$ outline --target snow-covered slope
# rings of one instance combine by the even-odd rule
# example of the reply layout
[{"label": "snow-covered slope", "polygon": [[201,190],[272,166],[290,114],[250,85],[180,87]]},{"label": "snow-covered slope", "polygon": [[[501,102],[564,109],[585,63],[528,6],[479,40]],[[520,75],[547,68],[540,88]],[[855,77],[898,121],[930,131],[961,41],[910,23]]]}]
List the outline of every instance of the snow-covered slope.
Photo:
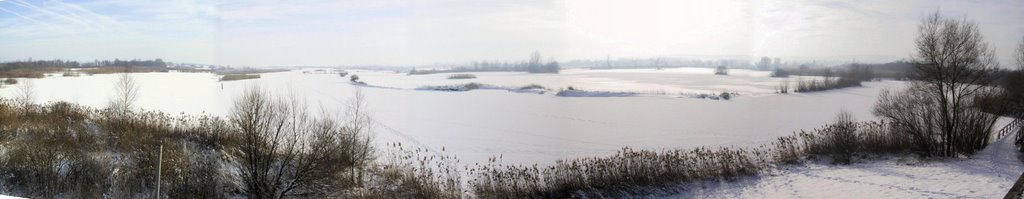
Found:
[{"label": "snow-covered slope", "polygon": [[781,168],[773,173],[755,177],[743,178],[733,182],[709,182],[685,185],[679,193],[660,197],[669,198],[1000,198],[1004,196],[1024,170],[1024,166],[1010,138],[1005,138],[992,143],[989,147],[966,159],[917,160],[916,158],[896,158],[845,165],[811,164]]}]

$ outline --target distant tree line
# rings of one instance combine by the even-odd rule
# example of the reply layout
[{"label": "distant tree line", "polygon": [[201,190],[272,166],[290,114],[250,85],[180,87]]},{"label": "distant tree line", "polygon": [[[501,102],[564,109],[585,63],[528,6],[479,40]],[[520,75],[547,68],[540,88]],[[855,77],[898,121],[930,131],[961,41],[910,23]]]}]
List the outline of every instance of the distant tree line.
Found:
[{"label": "distant tree line", "polygon": [[666,68],[689,67],[696,67],[715,68],[718,66],[726,66],[730,68],[751,68],[750,60],[741,59],[714,59],[710,60],[704,59],[682,58],[657,57],[655,58],[631,58],[605,59],[597,60],[593,59],[573,60],[561,63],[563,67],[583,67],[597,69],[628,68]]},{"label": "distant tree line", "polygon": [[768,57],[762,57],[756,64],[756,69],[764,71],[768,71],[772,68],[778,69],[782,64],[781,58],[773,58],[775,59]]},{"label": "distant tree line", "polygon": [[118,59],[112,60],[96,60],[92,62],[82,62],[58,59],[52,60],[33,60],[5,62],[0,63],[0,70],[5,70],[29,68],[80,68],[103,67],[157,67],[161,68],[166,67],[170,64],[158,58],[154,60],[140,60],[136,59],[128,60],[122,60]]},{"label": "distant tree line", "polygon": [[[23,61],[0,62],[0,78],[41,78],[46,74],[60,71],[69,68],[91,68],[88,72],[93,74],[125,72],[160,71],[165,71],[169,63],[165,62],[161,59],[149,60],[140,60],[136,59],[130,60],[122,60],[118,59],[112,60],[96,60],[92,62],[82,62],[58,59],[52,60],[34,60],[30,59]],[[132,70],[114,68],[128,68],[132,66]]]},{"label": "distant tree line", "polygon": [[541,73],[557,73],[561,70],[561,66],[557,61],[551,60],[545,63],[539,52],[535,51],[530,56],[529,60],[516,62],[484,61],[476,61],[466,65],[454,67],[450,69],[436,70],[438,69],[424,70],[420,70],[412,69],[408,74],[412,75],[442,73],[465,72],[518,72]]}]

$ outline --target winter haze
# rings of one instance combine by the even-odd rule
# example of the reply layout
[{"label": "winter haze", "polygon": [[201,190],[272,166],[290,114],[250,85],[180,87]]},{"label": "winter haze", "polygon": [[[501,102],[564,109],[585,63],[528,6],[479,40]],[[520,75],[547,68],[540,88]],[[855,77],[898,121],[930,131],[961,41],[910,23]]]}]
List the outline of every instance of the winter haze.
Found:
[{"label": "winter haze", "polygon": [[909,56],[916,26],[922,17],[939,9],[952,16],[967,15],[979,22],[986,37],[996,48],[1004,64],[1011,64],[1010,56],[1024,26],[1016,20],[1024,18],[1024,2],[1009,0],[987,1],[728,1],[485,1],[263,1],[41,1],[5,0],[0,3],[1,46],[0,60],[60,58],[91,60],[97,58],[147,58],[158,57],[192,63],[263,66],[280,65],[369,65],[408,65],[463,62],[475,60],[513,59],[536,49],[560,60],[597,59],[606,57],[717,56],[746,57],[781,57],[785,59],[863,61],[882,62]]}]

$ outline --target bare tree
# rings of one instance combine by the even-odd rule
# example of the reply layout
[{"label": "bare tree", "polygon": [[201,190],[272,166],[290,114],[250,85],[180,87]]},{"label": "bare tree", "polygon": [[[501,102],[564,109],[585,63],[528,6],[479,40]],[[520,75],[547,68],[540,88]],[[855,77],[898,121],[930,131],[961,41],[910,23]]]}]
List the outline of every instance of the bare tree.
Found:
[{"label": "bare tree", "polygon": [[280,191],[281,178],[285,173],[284,169],[290,165],[296,153],[294,147],[297,140],[293,139],[293,134],[288,134],[287,117],[289,113],[286,106],[283,106],[265,91],[257,87],[252,87],[244,91],[240,98],[236,100],[231,113],[231,120],[238,128],[244,143],[241,148],[240,169],[246,193],[252,198],[276,198]]},{"label": "bare tree", "polygon": [[139,87],[137,82],[133,75],[127,72],[125,72],[120,74],[115,82],[115,95],[111,102],[111,108],[121,113],[125,113],[130,110],[134,108],[134,104],[137,100],[139,96]]},{"label": "bare tree", "polygon": [[372,138],[372,127],[373,121],[371,116],[367,110],[367,103],[361,89],[356,88],[354,96],[349,102],[347,114],[348,121],[343,128],[345,135],[352,143],[345,143],[348,147],[349,153],[353,155],[350,163],[352,167],[352,181],[358,184],[361,180],[362,174],[359,170],[360,165],[364,165],[373,159],[372,154],[372,150],[369,146]]},{"label": "bare tree", "polygon": [[1022,38],[1022,39],[1018,45],[1016,51],[1015,55],[1017,67],[1018,72],[1019,71],[1024,71],[1024,38]]},{"label": "bare tree", "polygon": [[756,64],[758,70],[760,70],[767,71],[771,65],[772,61],[772,59],[768,57],[762,57]]},{"label": "bare tree", "polygon": [[540,51],[535,51],[531,53],[530,56],[528,64],[531,67],[538,67],[540,66],[542,62],[540,53],[538,52]]},{"label": "bare tree", "polygon": [[873,113],[885,119],[892,128],[892,130],[907,134],[907,139],[912,140],[914,150],[922,153],[927,156],[931,156],[933,152],[942,150],[939,144],[940,133],[937,128],[939,121],[938,116],[934,113],[938,112],[935,100],[920,87],[913,86],[904,90],[895,91],[883,90],[880,94],[873,111]]},{"label": "bare tree", "polygon": [[236,100],[230,116],[231,121],[239,130],[237,135],[244,143],[238,152],[240,159],[239,167],[246,193],[252,198],[280,198],[302,196],[323,196],[327,189],[336,188],[350,183],[342,183],[338,181],[346,173],[355,176],[356,169],[363,168],[369,153],[369,139],[359,134],[353,133],[353,129],[364,129],[364,125],[342,124],[325,113],[318,117],[312,116],[303,100],[293,97],[285,99],[273,96],[266,91],[255,86],[246,89],[241,97]]},{"label": "bare tree", "polygon": [[35,103],[36,99],[36,95],[33,80],[26,79],[17,86],[19,93],[15,101],[23,108],[27,109],[31,107]]},{"label": "bare tree", "polygon": [[[990,82],[991,72],[998,67],[994,54],[994,49],[989,48],[975,23],[964,18],[958,19],[950,19],[942,17],[939,11],[922,20],[916,42],[916,53],[913,58],[914,70],[910,76],[916,81],[912,86],[917,88],[932,99],[937,107],[932,113],[938,116],[937,129],[941,137],[938,139],[942,147],[939,153],[944,156],[953,156],[963,153],[971,153],[988,143],[982,143],[979,147],[977,142],[987,142],[987,140],[977,140],[976,136],[988,137],[988,132],[978,132],[988,128],[980,129],[967,127],[978,127],[970,120],[979,120],[984,123],[988,123],[990,119],[977,114],[985,114],[973,108],[973,98],[983,92]],[[972,140],[970,145],[964,145],[965,140]]]}]

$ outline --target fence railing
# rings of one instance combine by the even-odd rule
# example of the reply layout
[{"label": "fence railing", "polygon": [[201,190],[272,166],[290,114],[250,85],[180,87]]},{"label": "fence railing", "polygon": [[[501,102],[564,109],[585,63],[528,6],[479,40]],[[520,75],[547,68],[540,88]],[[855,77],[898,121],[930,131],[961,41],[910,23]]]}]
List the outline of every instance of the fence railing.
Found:
[{"label": "fence railing", "polygon": [[[1017,149],[1024,153],[1024,129],[1021,125],[1024,121],[1022,114],[1016,114],[1014,121],[1002,128],[998,135],[998,139],[1008,135],[1010,133],[1014,133],[1014,144],[1019,148]],[[1021,175],[1013,186],[1004,197],[1004,199],[1016,199],[1023,198],[1020,196],[1024,195],[1024,172]]]},{"label": "fence railing", "polygon": [[997,139],[1001,139],[1002,138],[1008,134],[1012,133],[1016,134],[1020,134],[1020,132],[1022,128],[1016,128],[1024,124],[1024,119],[1016,118],[1012,121],[1012,122],[1008,124],[1001,129],[1000,130],[997,135]]}]

